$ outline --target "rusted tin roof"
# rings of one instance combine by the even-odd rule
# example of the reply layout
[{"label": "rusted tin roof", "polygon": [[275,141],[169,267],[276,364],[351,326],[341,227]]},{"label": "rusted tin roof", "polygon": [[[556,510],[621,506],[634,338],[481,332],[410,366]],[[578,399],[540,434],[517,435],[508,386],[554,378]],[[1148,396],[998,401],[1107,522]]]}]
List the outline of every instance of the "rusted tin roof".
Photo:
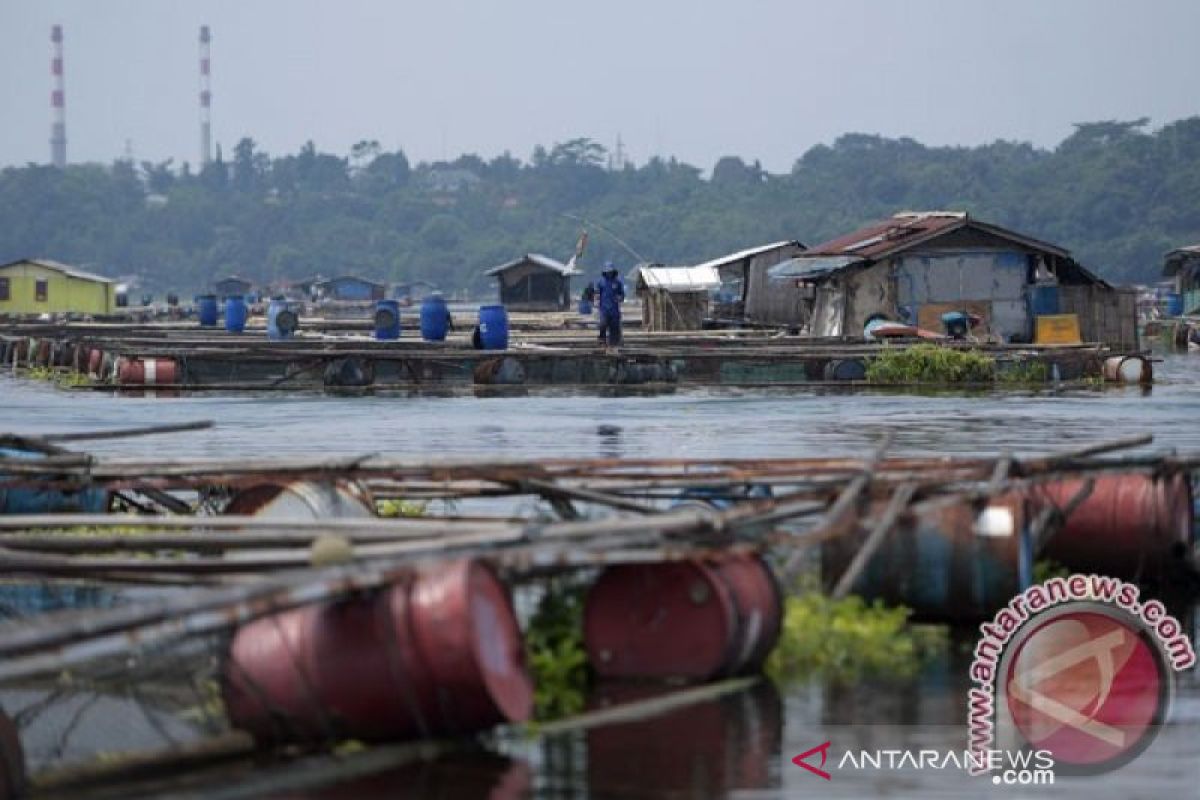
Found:
[{"label": "rusted tin roof", "polygon": [[832,255],[855,256],[864,260],[881,258],[926,242],[954,230],[970,227],[1010,240],[1027,248],[1045,252],[1064,258],[1070,258],[1069,252],[1061,248],[1006,229],[970,218],[966,212],[933,211],[929,212],[903,212],[806,250],[805,256]]}]

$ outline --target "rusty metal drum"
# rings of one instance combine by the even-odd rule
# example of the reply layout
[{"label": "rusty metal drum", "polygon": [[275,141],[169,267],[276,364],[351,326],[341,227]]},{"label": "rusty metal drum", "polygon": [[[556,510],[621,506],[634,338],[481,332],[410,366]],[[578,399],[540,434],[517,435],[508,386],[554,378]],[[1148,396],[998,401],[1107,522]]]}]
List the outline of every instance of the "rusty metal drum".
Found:
[{"label": "rusty metal drum", "polygon": [[[1033,557],[1024,498],[1009,497],[998,499],[981,508],[967,502],[915,509],[900,519],[856,579],[850,590],[868,601],[880,600],[887,604],[908,606],[918,619],[942,622],[972,622],[987,618],[1032,582]],[[824,542],[821,551],[822,578],[828,587],[836,584],[868,536],[861,530]]]},{"label": "rusty metal drum", "polygon": [[87,375],[94,377],[99,377],[104,356],[104,352],[97,348],[93,348],[88,351],[87,364]]},{"label": "rusty metal drum", "polygon": [[172,385],[178,383],[179,371],[177,363],[173,359],[157,358],[146,358],[144,359],[121,359],[117,369],[117,375],[118,383],[125,385],[142,385],[146,386],[161,385]]},{"label": "rusty metal drum", "polygon": [[590,588],[584,609],[584,639],[591,666],[600,678],[683,679],[701,681],[720,675],[737,658],[738,626],[737,607],[731,592],[715,570],[699,562],[668,562],[664,563],[619,565],[607,568]]},{"label": "rusty metal drum", "polygon": [[[1041,557],[1051,559],[1074,571],[1096,573],[1128,580],[1161,579],[1180,552],[1189,550],[1192,542],[1192,486],[1187,474],[1150,475],[1143,472],[1096,476],[1092,490],[1049,541]],[[1072,478],[1031,487],[1027,493],[1032,508],[1039,510],[1050,504],[1060,507],[1070,502],[1084,484],[1084,478]]]},{"label": "rusty metal drum", "polygon": [[490,569],[476,562],[462,561],[438,566],[374,595],[287,611],[251,622],[237,630],[223,669],[223,694],[232,725],[250,732],[261,743],[349,738],[382,741],[478,732],[499,723],[525,720],[533,710],[533,687],[525,666],[522,639],[507,590]]},{"label": "rusty metal drum", "polygon": [[711,566],[729,590],[736,610],[737,625],[731,659],[722,670],[724,675],[749,674],[759,672],[778,639],[782,623],[782,607],[781,596],[775,577],[765,562],[758,555],[729,553],[712,562]]}]

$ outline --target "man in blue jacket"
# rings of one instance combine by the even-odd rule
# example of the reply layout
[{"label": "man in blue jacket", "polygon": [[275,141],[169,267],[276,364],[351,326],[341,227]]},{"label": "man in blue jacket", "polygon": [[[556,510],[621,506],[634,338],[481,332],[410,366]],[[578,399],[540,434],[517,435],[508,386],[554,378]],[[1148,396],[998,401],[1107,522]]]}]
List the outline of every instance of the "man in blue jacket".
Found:
[{"label": "man in blue jacket", "polygon": [[610,347],[617,347],[621,342],[621,317],[620,304],[625,300],[625,289],[616,269],[610,261],[605,263],[601,279],[592,284],[599,313],[599,339]]}]

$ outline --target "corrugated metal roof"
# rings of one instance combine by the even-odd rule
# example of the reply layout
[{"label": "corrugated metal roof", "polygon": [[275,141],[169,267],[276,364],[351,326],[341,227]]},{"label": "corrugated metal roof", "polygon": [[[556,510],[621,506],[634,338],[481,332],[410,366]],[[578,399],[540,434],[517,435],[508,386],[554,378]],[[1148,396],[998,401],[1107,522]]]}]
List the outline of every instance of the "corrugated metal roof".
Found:
[{"label": "corrugated metal roof", "polygon": [[369,285],[375,287],[383,287],[384,284],[354,275],[342,275],[335,277],[316,281],[314,285],[321,286],[326,286],[337,283],[346,282],[355,282]]},{"label": "corrugated metal roof", "polygon": [[692,267],[676,266],[646,266],[638,268],[638,277],[648,288],[664,290],[671,293],[703,291],[719,287],[721,283],[720,275],[715,267],[710,265],[701,265]]},{"label": "corrugated metal roof", "polygon": [[974,220],[965,212],[935,211],[931,212],[904,212],[815,246],[806,251],[806,255],[853,255],[866,259],[877,259],[915,246],[959,228],[972,227],[993,235],[1010,240],[1027,248],[1046,252],[1064,258],[1070,258],[1069,252],[1061,248],[994,225]]},{"label": "corrugated metal roof", "polygon": [[857,256],[810,256],[806,254],[787,260],[768,269],[768,276],[773,279],[810,279],[823,277],[858,263],[862,263],[866,260]]},{"label": "corrugated metal roof", "polygon": [[713,259],[695,266],[700,267],[707,267],[718,268],[786,246],[795,246],[803,249],[804,245],[797,240],[784,240],[743,250]]},{"label": "corrugated metal roof", "polygon": [[0,270],[26,263],[36,265],[59,272],[70,277],[97,282],[110,283],[116,283],[114,279],[86,271],[48,259],[36,258],[26,258],[0,265]]},{"label": "corrugated metal roof", "polygon": [[549,257],[534,253],[529,253],[519,258],[488,270],[484,275],[493,276],[527,263],[531,263],[559,273],[565,276],[582,274],[578,270]]},{"label": "corrugated metal roof", "polygon": [[1193,258],[1200,258],[1200,244],[1177,248],[1167,253],[1165,259],[1164,268],[1162,273],[1164,277],[1173,277],[1177,274],[1184,263]]}]

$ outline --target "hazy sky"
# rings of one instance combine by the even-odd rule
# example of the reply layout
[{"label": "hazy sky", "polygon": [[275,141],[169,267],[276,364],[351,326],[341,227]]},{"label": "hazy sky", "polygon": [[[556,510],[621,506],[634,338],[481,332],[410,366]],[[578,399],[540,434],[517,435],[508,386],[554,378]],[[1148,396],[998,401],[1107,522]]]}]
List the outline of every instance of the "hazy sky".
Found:
[{"label": "hazy sky", "polygon": [[323,150],[344,154],[360,139],[376,139],[388,149],[401,146],[415,162],[472,152],[488,157],[507,150],[526,160],[534,146],[587,135],[611,147],[619,133],[637,163],[655,154],[673,155],[707,169],[724,153],[759,159],[771,170],[784,171],[809,147],[850,131],[910,136],[929,144],[974,144],[1005,138],[1052,146],[1072,131],[1071,122],[1148,116],[1157,124],[1200,113],[1200,0],[611,0],[593,4],[556,0],[0,0],[0,164],[49,160],[49,26],[65,25],[68,159],[108,161],[122,154],[129,139],[136,159],[198,161],[198,26],[213,27],[213,137],[227,151],[246,134],[274,155],[295,150],[310,137]]}]

